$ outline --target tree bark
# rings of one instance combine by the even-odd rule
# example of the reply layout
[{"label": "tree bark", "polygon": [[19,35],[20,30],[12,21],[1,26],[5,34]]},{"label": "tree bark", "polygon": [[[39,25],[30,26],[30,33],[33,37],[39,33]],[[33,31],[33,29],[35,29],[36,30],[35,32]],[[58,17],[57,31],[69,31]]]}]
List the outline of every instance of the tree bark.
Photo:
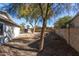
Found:
[{"label": "tree bark", "polygon": [[42,51],[44,47],[44,35],[46,28],[46,20],[44,18],[43,23],[43,24],[41,32],[40,43],[39,51]]},{"label": "tree bark", "polygon": [[35,20],[34,28],[33,29],[33,34],[36,30],[36,26],[37,20]]},{"label": "tree bark", "polygon": [[36,24],[33,29],[33,34],[36,30]]},{"label": "tree bark", "polygon": [[47,20],[46,22],[47,17],[49,4],[47,4],[47,7],[45,16],[43,16],[43,10],[41,4],[39,4],[40,9],[41,11],[41,15],[43,19],[43,24],[41,32],[40,43],[39,51],[42,51],[44,47],[44,36],[46,28],[46,24]]},{"label": "tree bark", "polygon": [[33,30],[31,30],[32,34],[34,29],[32,23],[29,24],[32,26]]}]

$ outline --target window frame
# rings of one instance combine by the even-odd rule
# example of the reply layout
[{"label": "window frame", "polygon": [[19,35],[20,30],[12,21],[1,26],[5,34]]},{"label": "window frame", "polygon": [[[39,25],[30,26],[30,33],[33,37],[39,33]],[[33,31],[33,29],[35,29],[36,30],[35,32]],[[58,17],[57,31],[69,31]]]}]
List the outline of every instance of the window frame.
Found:
[{"label": "window frame", "polygon": [[0,22],[0,25],[1,23],[3,27],[2,28],[3,31],[1,35],[0,33],[0,36],[3,36],[4,34],[4,23],[2,22]]}]

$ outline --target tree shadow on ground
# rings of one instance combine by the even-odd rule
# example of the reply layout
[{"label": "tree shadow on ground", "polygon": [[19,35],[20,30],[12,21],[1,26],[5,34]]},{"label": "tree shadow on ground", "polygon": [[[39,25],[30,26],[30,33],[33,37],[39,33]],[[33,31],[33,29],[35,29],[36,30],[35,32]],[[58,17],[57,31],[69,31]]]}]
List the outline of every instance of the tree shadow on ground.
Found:
[{"label": "tree shadow on ground", "polygon": [[8,42],[17,42],[25,44],[28,44],[24,47],[26,48],[24,48],[14,45],[7,44],[3,44],[4,46],[8,46],[8,47],[16,49],[21,50],[27,51],[38,52],[38,51],[37,47],[36,49],[37,43],[35,43],[36,42],[38,41],[36,41],[33,43],[36,44],[31,46],[28,45],[32,43],[28,43],[32,40],[23,40],[26,38],[16,38],[18,39],[14,39]]},{"label": "tree shadow on ground", "polygon": [[38,52],[38,49],[34,49],[24,48],[26,49],[17,47],[11,45],[5,44],[4,45],[4,46],[8,46],[8,47],[17,49],[21,50],[26,51]]},{"label": "tree shadow on ground", "polygon": [[27,43],[31,41],[29,40],[25,40],[28,38],[15,38],[15,39],[8,41],[11,42],[18,42]]},{"label": "tree shadow on ground", "polygon": [[[43,43],[45,43],[43,51],[39,52],[38,52],[37,56],[78,56],[79,54],[76,50],[69,45],[67,43],[63,37],[61,37],[54,32],[50,32],[46,34],[45,37],[45,42]],[[30,47],[34,48],[38,47],[39,40],[35,42],[34,42],[29,45]]]}]

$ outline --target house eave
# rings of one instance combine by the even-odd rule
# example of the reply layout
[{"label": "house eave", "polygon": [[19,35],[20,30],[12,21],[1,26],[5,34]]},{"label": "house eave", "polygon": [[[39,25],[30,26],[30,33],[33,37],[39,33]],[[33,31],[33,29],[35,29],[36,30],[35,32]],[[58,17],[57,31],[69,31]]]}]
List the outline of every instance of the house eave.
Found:
[{"label": "house eave", "polygon": [[20,26],[16,24],[16,23],[11,20],[10,16],[7,12],[3,11],[0,11],[0,13],[5,15],[5,16],[9,18],[7,19],[3,17],[0,17],[0,21],[10,24],[17,27],[21,27]]}]

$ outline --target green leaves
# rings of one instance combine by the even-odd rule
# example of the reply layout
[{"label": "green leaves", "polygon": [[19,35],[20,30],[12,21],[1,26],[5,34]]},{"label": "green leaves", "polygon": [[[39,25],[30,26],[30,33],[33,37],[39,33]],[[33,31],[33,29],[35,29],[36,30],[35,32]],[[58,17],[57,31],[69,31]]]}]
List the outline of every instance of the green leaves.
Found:
[{"label": "green leaves", "polygon": [[68,16],[65,16],[61,18],[55,23],[55,28],[66,28],[67,22],[69,22],[70,21],[72,17]]}]

